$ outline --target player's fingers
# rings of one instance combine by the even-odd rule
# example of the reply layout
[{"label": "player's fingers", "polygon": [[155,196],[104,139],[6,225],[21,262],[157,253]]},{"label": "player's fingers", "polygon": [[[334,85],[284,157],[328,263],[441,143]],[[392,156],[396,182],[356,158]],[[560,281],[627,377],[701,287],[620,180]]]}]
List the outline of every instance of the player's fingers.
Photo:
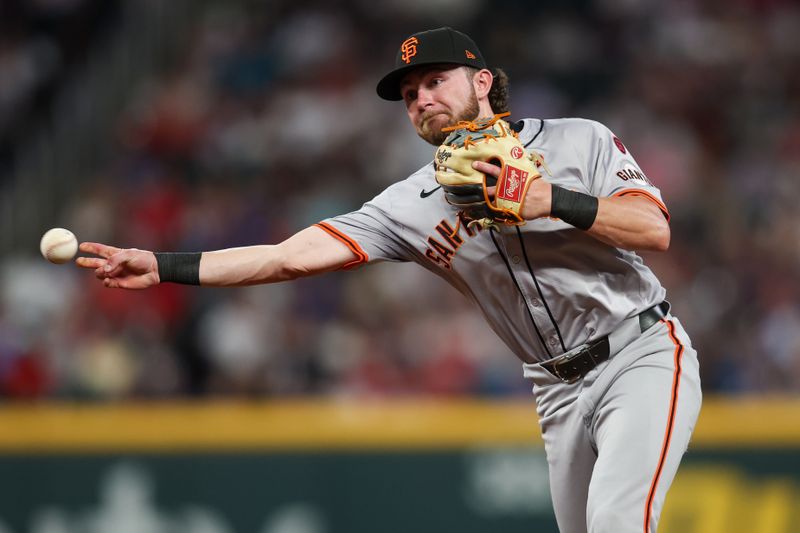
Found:
[{"label": "player's fingers", "polygon": [[490,187],[487,187],[486,190],[487,196],[491,199],[493,199],[495,195],[496,189],[495,185]]},{"label": "player's fingers", "polygon": [[115,247],[93,242],[82,242],[79,247],[79,250],[86,253],[91,253],[106,258],[108,258],[115,254],[121,252],[120,248]]},{"label": "player's fingers", "polygon": [[102,269],[105,276],[111,278],[118,276],[126,269],[128,261],[128,257],[123,253],[112,256],[102,267]]},{"label": "player's fingers", "polygon": [[106,262],[103,258],[89,257],[78,257],[75,261],[76,265],[85,268],[95,269],[100,267]]},{"label": "player's fingers", "polygon": [[128,249],[126,250],[122,250],[108,258],[107,263],[104,267],[108,275],[114,276],[136,265],[141,254],[141,251],[136,249]]},{"label": "player's fingers", "polygon": [[495,177],[499,177],[501,169],[497,166],[487,162],[481,161],[474,161],[472,164],[473,168],[478,171]]},{"label": "player's fingers", "polygon": [[128,289],[133,289],[138,288],[134,285],[133,285],[128,281],[124,279],[114,278],[105,278],[103,281],[105,287],[109,288]]}]

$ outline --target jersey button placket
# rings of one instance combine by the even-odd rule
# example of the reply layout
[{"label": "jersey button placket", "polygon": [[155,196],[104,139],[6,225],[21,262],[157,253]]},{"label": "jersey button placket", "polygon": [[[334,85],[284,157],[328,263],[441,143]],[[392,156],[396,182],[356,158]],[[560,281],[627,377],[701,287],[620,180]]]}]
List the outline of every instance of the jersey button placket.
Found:
[{"label": "jersey button placket", "polygon": [[548,349],[555,355],[555,350],[560,346],[560,342],[541,298],[535,287],[532,275],[523,257],[523,252],[515,234],[509,234],[504,242],[514,275],[520,283],[520,287],[526,304],[529,308],[539,330],[543,336]]},{"label": "jersey button placket", "polygon": [[520,289],[531,312],[542,335],[549,351],[554,355],[560,351],[561,343],[548,313],[541,296],[535,286],[532,273],[528,270],[528,266],[523,257],[523,251],[515,234],[509,234],[505,240],[505,245],[514,274],[520,282]]}]

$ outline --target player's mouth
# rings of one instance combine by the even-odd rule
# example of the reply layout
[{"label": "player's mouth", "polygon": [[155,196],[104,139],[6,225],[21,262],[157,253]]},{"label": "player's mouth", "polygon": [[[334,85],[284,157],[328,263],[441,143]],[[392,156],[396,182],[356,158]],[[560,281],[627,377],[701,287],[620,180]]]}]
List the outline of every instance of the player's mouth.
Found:
[{"label": "player's mouth", "polygon": [[436,146],[440,145],[446,138],[448,134],[442,131],[443,128],[453,123],[453,118],[448,112],[441,112],[437,113],[433,113],[421,120],[417,130],[418,135],[424,140],[430,144]]},{"label": "player's mouth", "polygon": [[[450,115],[444,111],[440,111],[436,112],[427,112],[422,115],[420,122],[420,127],[424,128],[428,127],[430,122],[431,122],[438,117],[442,116],[446,122],[449,122],[451,119]],[[449,124],[445,123],[441,126],[444,127]]]}]

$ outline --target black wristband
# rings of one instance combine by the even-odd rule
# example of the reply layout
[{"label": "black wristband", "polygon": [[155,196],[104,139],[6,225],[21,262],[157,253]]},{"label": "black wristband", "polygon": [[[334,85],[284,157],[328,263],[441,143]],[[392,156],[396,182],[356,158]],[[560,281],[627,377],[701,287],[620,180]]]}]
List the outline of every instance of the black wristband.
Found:
[{"label": "black wristband", "polygon": [[593,224],[597,216],[598,204],[598,198],[582,193],[573,191],[554,185],[552,187],[551,216],[558,218],[568,223],[581,230],[588,230]]},{"label": "black wristband", "polygon": [[154,252],[157,261],[159,276],[161,282],[171,282],[192,285],[200,285],[199,274],[201,252],[179,253]]}]

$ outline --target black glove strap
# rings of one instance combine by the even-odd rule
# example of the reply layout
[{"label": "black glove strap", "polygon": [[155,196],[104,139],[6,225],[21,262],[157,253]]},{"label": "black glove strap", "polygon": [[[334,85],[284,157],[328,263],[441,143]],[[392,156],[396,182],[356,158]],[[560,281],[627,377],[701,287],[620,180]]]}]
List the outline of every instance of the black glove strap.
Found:
[{"label": "black glove strap", "polygon": [[443,185],[442,187],[445,192],[445,198],[450,204],[458,207],[485,203],[483,185],[475,184],[473,185]]},{"label": "black glove strap", "polygon": [[598,204],[598,198],[578,192],[568,190],[553,184],[552,189],[551,216],[558,218],[568,223],[581,230],[588,230],[593,224],[597,216]]},{"label": "black glove strap", "polygon": [[190,285],[200,285],[199,274],[200,261],[202,252],[176,253],[154,252],[157,261],[159,276],[161,282],[171,282]]}]

